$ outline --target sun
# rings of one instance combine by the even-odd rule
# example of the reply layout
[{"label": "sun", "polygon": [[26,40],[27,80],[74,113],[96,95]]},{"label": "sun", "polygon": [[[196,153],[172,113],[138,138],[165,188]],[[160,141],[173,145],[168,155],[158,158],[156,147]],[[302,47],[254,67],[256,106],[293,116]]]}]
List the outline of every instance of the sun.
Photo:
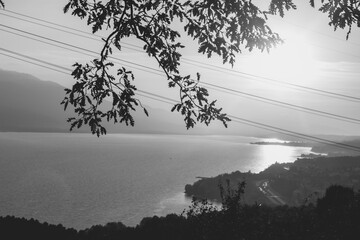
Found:
[{"label": "sun", "polygon": [[271,76],[284,81],[299,82],[303,83],[313,78],[317,74],[316,63],[314,56],[314,51],[312,46],[309,42],[305,37],[295,35],[288,39],[285,39],[283,44],[281,44],[274,49],[270,51],[269,55],[267,56],[263,66]]}]

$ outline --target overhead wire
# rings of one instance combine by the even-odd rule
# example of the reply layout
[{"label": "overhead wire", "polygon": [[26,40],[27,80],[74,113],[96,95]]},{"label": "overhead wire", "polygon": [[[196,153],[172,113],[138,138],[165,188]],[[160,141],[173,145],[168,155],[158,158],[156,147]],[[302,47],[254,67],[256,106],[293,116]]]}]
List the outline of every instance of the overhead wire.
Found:
[{"label": "overhead wire", "polygon": [[23,59],[7,54],[0,52],[0,56],[1,55],[11,58],[21,61],[31,64],[41,67],[61,73],[66,74],[67,74],[68,76],[69,72],[62,71],[55,68],[51,68],[51,67],[36,63],[37,62],[33,62]]},{"label": "overhead wire", "polygon": [[[29,39],[35,41],[52,46],[53,46],[66,50],[82,54],[88,56],[93,57],[97,57],[98,55],[93,52],[90,55],[88,51],[84,52],[76,50],[76,48],[72,48],[66,47],[49,42],[43,41],[39,39],[31,37],[13,32],[3,29],[0,28],[0,31],[6,32],[14,35]],[[131,67],[131,68],[143,71],[143,69],[121,62],[122,65],[127,67]],[[162,74],[158,73],[152,73],[161,76],[165,76]],[[116,59],[112,59],[119,63]],[[37,35],[37,37],[42,37],[39,35]],[[28,32],[23,32],[26,33]],[[1,27],[1,23],[0,25]],[[13,30],[15,30],[14,28]],[[48,38],[47,40],[49,40]]]},{"label": "overhead wire", "polygon": [[[85,35],[96,36],[100,38],[102,37],[96,34],[89,34],[88,32],[78,29],[67,26],[53,22],[31,16],[17,12],[6,9],[4,9],[1,11],[9,12],[16,15],[28,18],[42,22],[43,22],[56,26],[69,29],[74,31],[84,33]],[[90,37],[90,39],[101,41],[100,39],[96,38]],[[29,21],[19,18],[17,19],[21,19],[23,21]],[[12,17],[14,16],[8,15],[6,15]],[[32,22],[30,22],[36,24],[38,23]],[[80,35],[78,36],[86,36],[78,34]],[[44,25],[47,27],[50,27],[48,26]],[[71,34],[73,34],[72,32]]]},{"label": "overhead wire", "polygon": [[[85,54],[85,52],[82,52],[77,50],[73,48],[66,47],[59,45],[54,44],[50,42],[47,42],[37,38],[35,38],[28,36],[20,34],[15,32],[9,31],[5,29],[1,29],[0,27],[0,31],[1,31],[18,36],[29,39],[35,41],[40,42],[47,45],[53,46],[66,50],[82,54]],[[94,53],[94,55],[88,54],[85,55],[89,56],[96,57]],[[13,30],[15,30],[14,28]]]},{"label": "overhead wire", "polygon": [[[233,89],[226,88],[221,86],[202,81],[201,84],[209,86],[213,89],[217,91],[234,94],[241,96],[249,97],[257,101],[268,103],[287,108],[308,113],[339,120],[357,124],[360,124],[360,119],[353,118],[323,111],[293,104],[259,96],[254,94],[251,94],[237,90]],[[72,51],[72,48],[78,49],[83,51],[92,53],[93,55],[74,50],[75,52],[87,55],[92,57],[97,54],[97,52],[60,41],[45,37],[15,28],[0,24],[1,27],[4,27],[27,34],[63,45],[72,47],[71,48],[65,47],[65,49]],[[132,68],[151,73],[161,76],[164,76],[164,74],[161,70],[146,66],[140,64],[114,57],[108,57],[116,61],[120,61],[120,63],[124,65],[123,61],[130,64]],[[64,47],[55,44],[49,43],[45,43],[54,46],[64,48]],[[34,37],[30,39],[37,41]],[[27,36],[19,35],[20,36],[27,38]],[[148,70],[152,70],[152,72],[146,71]],[[43,43],[45,41],[40,41]]]},{"label": "overhead wire", "polygon": [[0,47],[0,50],[13,54],[19,56],[35,61],[40,62],[40,63],[48,65],[59,68],[63,70],[66,70],[71,71],[71,69],[64,67],[63,67],[59,65],[53,64],[47,61],[42,60],[37,58],[32,57],[16,52]]},{"label": "overhead wire", "polygon": [[[282,85],[288,87],[295,88],[295,89],[327,96],[352,101],[360,101],[360,97],[356,97],[324,90],[291,83],[286,82],[275,79],[257,75],[235,70],[204,63],[199,61],[182,57],[184,63],[189,64],[194,64],[200,67],[210,70],[215,71],[219,71],[227,74],[231,74],[240,76],[251,77],[252,80],[262,81],[263,80],[273,83]],[[54,28],[46,25],[23,19],[14,16],[3,14],[0,10],[0,14],[34,24],[38,24],[38,25],[64,32],[78,36],[87,38],[93,40],[103,42],[103,41],[99,39],[102,36],[95,34],[91,34],[85,31],[52,22],[38,18],[8,10],[3,10],[11,13],[20,16],[43,22],[56,26],[76,31],[76,33],[72,32],[57,28]],[[129,43],[123,42],[120,44],[127,45],[123,48],[128,48],[135,51],[139,52],[143,52],[139,46]],[[86,36],[77,33],[80,32],[85,34],[89,36]],[[98,38],[94,38],[95,35]]]},{"label": "overhead wire", "polygon": [[360,147],[358,147],[351,145],[330,140],[318,137],[289,130],[258,122],[246,119],[231,115],[228,116],[233,120],[233,119],[237,120],[241,122],[245,122],[249,124],[252,124],[260,126],[264,129],[267,129],[277,133],[279,133],[303,139],[310,140],[314,142],[330,145],[358,152],[360,152]]},{"label": "overhead wire", "polygon": [[[72,48],[81,50],[85,52],[90,52],[90,53],[98,55],[98,52],[88,49],[70,44],[60,41],[50,38],[46,37],[36,34],[26,31],[16,28],[11,27],[3,24],[0,24],[0,27],[4,27],[13,30],[23,33],[40,38],[44,39],[48,41],[54,42],[58,44],[64,45]],[[134,64],[146,69],[158,72],[158,73],[162,73],[162,71],[157,69],[152,68],[144,65],[136,64],[130,61],[126,60],[111,56],[108,57],[108,58],[116,61],[120,61],[123,65],[124,62],[130,64]],[[33,40],[35,39],[33,38],[28,38]],[[76,51],[76,52],[81,53],[81,52]],[[56,46],[58,45],[54,45],[52,46]],[[66,49],[69,50],[69,48]]]},{"label": "overhead wire", "polygon": [[[58,24],[41,19],[22,14],[16,13],[12,11],[7,10],[3,10],[3,11],[7,11],[22,16],[40,21],[57,26],[67,29],[69,29],[73,31],[69,31],[59,28],[50,26],[36,22],[28,20],[6,14],[4,14],[0,9],[0,15],[6,16],[12,18],[29,23],[30,23],[47,28],[53,30],[55,30],[70,34],[76,36],[81,37],[99,42],[104,43],[103,37],[97,34],[91,34],[82,30],[77,29],[69,27],[64,25]],[[129,45],[126,48],[136,51],[139,51],[138,46],[132,44],[128,44],[123,42],[122,44]],[[83,33],[84,34],[79,34],[79,32]],[[136,48],[133,47],[136,46]],[[76,32],[71,32],[74,31]]]},{"label": "overhead wire", "polygon": [[[74,31],[83,33],[87,35],[100,37],[101,39],[101,36],[96,34],[91,34],[85,31],[74,28],[60,24],[49,21],[39,18],[31,16],[17,12],[6,9],[1,10],[7,12],[8,12],[16,15],[42,22],[63,28],[65,28],[70,29]],[[292,25],[296,27],[305,29],[306,31],[310,31],[320,35],[340,41],[344,41],[343,39],[337,38],[317,31],[311,30],[302,26],[284,21],[287,24]],[[333,51],[331,50],[333,50],[343,54],[360,58],[360,56],[335,50],[330,48],[326,48],[325,49]],[[6,16],[18,19],[24,21],[28,21],[34,24],[38,24],[38,23],[32,21],[26,20],[13,16],[4,14],[0,12],[0,14],[2,14]],[[76,33],[68,32],[69,33],[88,38],[90,39],[99,40],[99,39],[89,37],[82,35]],[[138,48],[142,48],[136,45],[127,43],[126,43],[127,45],[132,46]],[[350,44],[352,44],[356,46],[360,46],[360,44],[347,41]],[[313,45],[319,48],[324,48],[324,47],[323,46]],[[49,28],[49,26],[40,24],[39,25]],[[279,20],[275,19],[273,19],[277,21]],[[56,29],[59,30],[61,29]]]},{"label": "overhead wire", "polygon": [[243,95],[252,98],[261,100],[264,102],[269,103],[267,102],[273,103],[280,106],[284,106],[297,110],[299,109],[309,113],[314,113],[321,116],[325,116],[336,119],[340,119],[348,122],[360,124],[360,119],[353,118],[340,115],[331,113],[302,106],[300,106],[293,104],[272,99],[267,98],[252,94],[221,86],[215,85],[207,82],[202,84],[223,90],[225,91],[223,92],[229,92],[236,95]]},{"label": "overhead wire", "polygon": [[[336,147],[345,149],[357,152],[360,152],[360,147],[355,146],[326,139],[314,136],[293,131],[262,123],[246,119],[232,115],[228,115],[232,120],[232,121],[262,129],[281,134],[311,141],[327,145],[336,146]],[[145,91],[141,91],[141,92],[150,96],[151,99],[170,104],[178,101],[170,98],[164,97],[160,95]],[[22,54],[22,57],[31,59],[33,61],[38,61],[42,63],[45,61],[39,59],[33,58]],[[39,64],[34,63],[30,61],[24,61],[26,62],[40,66],[46,68],[50,70],[55,70],[52,68]],[[64,67],[54,64],[45,62],[51,66],[56,66],[60,68],[60,69],[64,69]],[[64,74],[68,75],[70,74],[65,72],[59,71]],[[6,54],[0,53],[1,55],[10,56]],[[148,97],[149,96],[143,95],[141,96]],[[14,58],[23,61],[21,59]]]},{"label": "overhead wire", "polygon": [[[73,71],[69,68],[65,68],[59,65],[56,65],[56,67],[60,68],[64,70],[68,70],[66,72],[58,69],[54,68],[41,64],[35,62],[29,61],[25,59],[20,58],[4,53],[0,52],[0,56],[1,55],[11,58],[37,66],[41,67],[54,71],[64,74],[68,76],[69,76],[71,71]],[[149,94],[149,92],[137,89],[138,92],[140,92],[140,93],[136,93],[140,96],[146,97],[150,99],[156,100],[160,100],[157,98],[154,97],[160,97],[160,95],[153,94],[153,96],[148,96],[144,94]],[[22,57],[27,58],[34,61],[38,61],[42,63],[44,63],[45,62],[39,59],[35,59],[31,57],[23,55],[21,55]],[[174,100],[167,98],[162,97],[162,98],[164,101],[164,102],[172,104]],[[0,48],[0,50],[12,53],[14,54],[14,52],[4,49]],[[51,65],[49,66],[54,66],[53,64],[47,62],[45,63]]]},{"label": "overhead wire", "polygon": [[259,79],[274,83],[280,85],[308,92],[319,94],[325,96],[333,97],[339,99],[347,100],[349,101],[358,102],[360,101],[360,97],[357,97],[324,90],[310,87],[286,82],[272,78],[257,75],[240,71],[226,68],[210,64],[205,64],[199,61],[193,61],[195,60],[189,61],[187,58],[183,60],[188,61],[195,65],[211,71],[218,71],[224,73],[231,74],[239,76],[243,76],[250,77],[254,80],[258,81]]},{"label": "overhead wire", "polygon": [[[20,16],[35,20],[40,21],[56,26],[70,29],[76,31],[81,32],[85,34],[89,34],[88,32],[74,28],[66,26],[50,21],[24,14],[14,11],[7,9],[1,9],[6,12],[7,12]],[[284,20],[286,19],[281,19],[281,22],[286,24],[294,26],[298,28],[301,28],[308,32],[312,32],[316,34],[322,35],[328,38],[331,38],[340,41],[344,42],[344,39],[343,39],[327,34],[317,31],[313,30],[303,26],[290,22]],[[345,42],[349,42],[348,43],[356,46],[360,46],[360,44],[348,41]],[[280,20],[276,18],[272,18],[272,20],[274,20],[280,22]]]}]

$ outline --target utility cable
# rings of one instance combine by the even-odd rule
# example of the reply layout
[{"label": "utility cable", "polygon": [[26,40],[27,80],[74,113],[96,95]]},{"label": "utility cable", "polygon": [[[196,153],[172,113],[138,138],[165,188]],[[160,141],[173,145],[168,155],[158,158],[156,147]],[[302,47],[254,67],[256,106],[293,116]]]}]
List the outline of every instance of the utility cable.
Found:
[{"label": "utility cable", "polygon": [[[3,11],[7,12],[20,16],[49,24],[63,28],[66,28],[74,31],[83,33],[87,35],[96,36],[101,38],[101,36],[95,34],[91,34],[85,31],[59,24],[39,18],[38,18],[24,14],[19,13],[11,10],[3,9]],[[336,40],[344,42],[341,38],[336,38],[327,34],[321,33],[320,32],[307,29],[304,27],[296,24],[285,22],[287,24],[292,25],[296,27],[305,29],[306,31],[310,31],[320,35],[326,36],[326,37],[335,39]],[[360,58],[360,56],[347,53],[339,51],[329,48],[325,48],[322,46],[314,45],[315,47],[322,48],[332,51],[335,51],[342,54],[352,56],[359,58]],[[31,23],[40,25],[45,27],[49,27],[49,26],[23,19],[13,16],[5,14],[0,12],[2,15],[20,20],[25,21],[27,21]],[[88,37],[76,33],[68,32],[68,33],[77,35],[79,36],[88,38]],[[358,46],[360,46],[360,44],[355,43],[351,42],[347,42],[349,43]],[[129,45],[141,49],[141,47],[131,44],[127,44]],[[66,30],[57,29],[56,27],[56,29],[61,31],[65,31]],[[90,39],[98,40],[99,39],[91,38]]]},{"label": "utility cable", "polygon": [[[287,108],[300,111],[331,118],[348,122],[353,123],[360,124],[360,119],[353,118],[336,114],[331,113],[315,109],[305,107],[276,100],[267,98],[252,94],[247,93],[213,84],[202,81],[202,84],[211,86],[214,90],[221,91],[226,93],[230,92],[233,94],[241,95],[246,97],[250,97],[253,99],[263,102],[273,104]],[[15,30],[41,38],[61,44],[82,50],[83,51],[90,52],[97,55],[97,52],[93,51],[73,45],[65,43],[35,34],[29,33],[29,32],[10,27],[10,29]],[[124,61],[136,67],[130,66],[136,69],[148,72],[142,68],[150,69],[155,72],[149,72],[160,76],[164,76],[163,71],[149,67],[128,61]],[[91,56],[94,56],[88,54],[77,51],[76,52]],[[113,59],[123,61],[122,59],[111,57]],[[54,46],[58,46],[58,45],[47,43]],[[7,27],[1,23],[0,26]],[[72,51],[72,49],[66,48],[68,50]],[[137,68],[136,66],[141,67],[141,68]],[[27,36],[19,35],[25,37]],[[33,40],[37,39],[31,38]]]},{"label": "utility cable", "polygon": [[25,58],[42,63],[43,64],[44,64],[59,68],[66,71],[69,71],[69,74],[72,70],[71,69],[63,67],[59,65],[53,64],[47,61],[42,60],[25,55],[9,50],[8,50],[4,48],[0,47],[0,50],[19,56]]},{"label": "utility cable", "polygon": [[[20,58],[10,55],[0,52],[0,56],[1,55],[11,58],[37,66],[41,67],[54,71],[64,74],[68,76],[69,76],[69,72],[67,72],[50,67],[45,65],[39,64],[35,62],[30,61]],[[144,94],[148,94],[148,92],[137,89],[138,92],[141,92],[136,94],[144,97],[151,99],[159,101],[158,97],[159,98],[160,97],[164,99],[163,102],[170,104],[174,104],[174,100],[167,98],[169,99],[159,96],[161,95],[157,95],[153,94],[155,96],[148,96]],[[56,66],[62,69],[65,69],[57,64]],[[37,59],[32,59],[32,60],[36,61],[40,61]],[[71,69],[64,68],[66,69],[66,70],[71,71]],[[22,56],[25,57],[29,57],[27,56]],[[0,50],[4,50],[2,49],[0,49]],[[158,98],[155,98],[156,97]]]},{"label": "utility cable", "polygon": [[348,95],[332,92],[320,89],[305,86],[286,82],[266,77],[235,70],[233,69],[229,69],[222,67],[214,65],[202,63],[203,62],[192,60],[190,60],[183,58],[185,61],[189,61],[190,63],[208,70],[214,71],[241,76],[250,77],[255,80],[261,80],[259,81],[265,80],[265,81],[274,83],[280,85],[305,91],[327,96],[334,97],[338,99],[343,99],[345,100],[358,102],[360,101],[360,97],[356,97]]},{"label": "utility cable", "polygon": [[[254,80],[258,80],[261,79],[270,82],[293,88],[300,90],[304,90],[308,92],[315,93],[327,96],[348,100],[353,101],[360,101],[360,98],[343,94],[336,93],[319,89],[304,86],[296,84],[292,84],[287,82],[282,81],[257,75],[235,70],[222,67],[216,66],[209,64],[205,64],[202,62],[190,59],[183,57],[184,63],[189,64],[195,64],[200,67],[214,71],[219,71],[227,74],[229,73],[242,76],[250,77]],[[103,42],[103,41],[99,39],[101,36],[95,34],[91,34],[85,31],[73,28],[63,25],[37,18],[27,15],[8,10],[5,11],[24,17],[44,22],[46,23],[64,28],[70,29],[74,31],[83,33],[92,37],[86,36],[76,33],[57,28],[54,28],[46,25],[23,19],[13,16],[4,14],[0,12],[0,14],[20,20],[28,22],[49,28],[54,29],[78,36],[87,38],[93,40]],[[121,44],[131,47],[123,47],[128,48],[138,52],[142,52],[143,54],[142,48],[134,44],[122,42]],[[99,37],[95,39],[93,36]]]},{"label": "utility cable", "polygon": [[[27,15],[24,15],[25,16],[29,18],[36,19],[36,20],[57,26],[59,26],[63,28],[72,30],[73,31],[68,31],[63,29],[51,26],[28,20],[2,13],[0,9],[0,15],[6,16],[12,18],[29,23],[30,23],[47,28],[53,30],[55,30],[70,34],[76,36],[81,37],[99,42],[104,43],[103,37],[99,35],[95,34],[88,33],[88,32],[73,28],[65,26],[65,25],[58,24],[44,20],[37,18],[31,17]],[[130,46],[131,47],[125,47],[127,48],[135,51],[144,52],[140,50],[142,48],[133,44],[129,44],[122,42],[122,44]],[[10,12],[11,12],[15,14],[15,12],[7,10],[4,10]],[[78,33],[80,32],[85,34],[86,35],[80,34]],[[24,14],[17,14],[19,15],[23,15]],[[137,48],[132,48],[135,46]],[[71,32],[74,31],[76,32]]]},{"label": "utility cable", "polygon": [[360,124],[360,119],[353,118],[340,115],[314,109],[296,105],[285,102],[280,101],[263,97],[256,95],[243,92],[237,90],[224,87],[216,85],[209,83],[204,83],[202,84],[206,85],[223,90],[230,92],[237,95],[242,95],[256,99],[259,99],[268,102],[274,103],[281,106],[286,106],[293,109],[298,109],[306,111],[304,112],[315,113],[319,114],[322,116],[326,116],[337,119],[341,119],[346,121],[355,123]]},{"label": "utility cable", "polygon": [[[46,37],[26,31],[15,28],[9,26],[3,25],[5,24],[0,24],[1,27],[3,27],[16,31],[40,38],[50,41],[73,48],[77,49],[94,54],[98,55],[98,52],[88,49],[77,46],[60,41],[56,40]],[[146,69],[162,73],[162,71],[157,69],[152,68],[147,66],[134,63],[133,63],[130,61],[124,60],[116,57],[110,56],[109,59],[120,61],[123,65],[123,62],[130,64],[134,64],[138,66],[140,66]]]},{"label": "utility cable", "polygon": [[[11,58],[21,61],[31,64],[45,68],[46,68],[50,70],[54,71],[68,75],[69,75],[69,72],[64,72],[66,71],[59,70],[55,68],[51,68],[51,67],[40,64],[33,62],[23,59],[10,55],[0,52],[0,56],[1,55]],[[59,67],[61,66],[56,66]]]},{"label": "utility cable", "polygon": [[[349,150],[353,151],[360,152],[360,147],[353,146],[348,144],[341,143],[317,137],[288,130],[272,126],[272,125],[265,124],[250,120],[231,115],[227,115],[235,122],[244,124],[258,128],[263,129],[277,133],[281,134],[295,137],[308,140],[319,143],[323,144],[330,145]],[[149,95],[153,97],[151,98],[169,104],[169,101],[174,102],[178,102],[175,100],[170,98],[166,98],[160,95],[155,94],[145,91],[141,92]],[[55,64],[47,63],[51,66],[57,66],[62,69],[64,68]],[[53,71],[54,69],[42,65],[38,65]],[[70,75],[65,72],[61,72],[67,75]],[[34,64],[33,62],[27,61],[29,63]]]},{"label": "utility cable", "polygon": [[[39,39],[31,37],[13,32],[5,30],[0,28],[0,31],[6,32],[11,34],[25,38],[45,44],[52,46],[53,46],[66,50],[82,54],[88,56],[96,58],[99,55],[94,53],[92,54],[88,54],[90,53],[86,52],[79,51],[73,48],[66,47],[49,42],[43,41]],[[137,67],[127,64],[125,64],[122,62],[121,62],[122,65],[127,67],[143,71],[145,70]],[[155,74],[156,74],[160,76],[164,76],[164,74],[156,73],[152,73]],[[114,58],[114,62],[120,63],[120,62],[115,59]]]}]

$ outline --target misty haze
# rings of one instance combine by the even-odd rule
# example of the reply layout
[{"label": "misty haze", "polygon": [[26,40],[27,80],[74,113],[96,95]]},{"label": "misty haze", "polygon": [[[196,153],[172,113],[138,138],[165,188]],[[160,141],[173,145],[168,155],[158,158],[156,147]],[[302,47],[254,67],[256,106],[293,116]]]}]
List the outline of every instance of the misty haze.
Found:
[{"label": "misty haze", "polygon": [[182,239],[359,239],[360,233],[360,94],[360,1],[250,1],[246,0],[226,1],[144,1],[136,0],[80,1],[72,0],[44,1],[0,0],[0,234],[17,239]]}]

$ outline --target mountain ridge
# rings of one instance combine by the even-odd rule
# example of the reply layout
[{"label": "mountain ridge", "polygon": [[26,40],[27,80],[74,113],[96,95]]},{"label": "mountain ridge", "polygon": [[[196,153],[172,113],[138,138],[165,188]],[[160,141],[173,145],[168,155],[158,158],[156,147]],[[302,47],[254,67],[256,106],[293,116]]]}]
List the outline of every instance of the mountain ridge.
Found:
[{"label": "mountain ridge", "polygon": [[[65,95],[64,87],[54,82],[41,80],[29,74],[2,70],[0,68],[0,113],[0,131],[5,132],[69,132],[70,125],[66,122],[67,118],[75,115],[69,106],[69,110],[65,111],[60,103]],[[134,127],[123,124],[104,123],[108,133],[159,133],[163,134],[168,133],[186,133],[185,127],[179,117],[174,114],[168,113],[164,110],[151,108],[146,106],[150,114],[149,118],[141,111],[137,111],[133,114],[136,122]],[[90,133],[89,127],[83,127],[80,129],[74,129],[73,132]]]}]

